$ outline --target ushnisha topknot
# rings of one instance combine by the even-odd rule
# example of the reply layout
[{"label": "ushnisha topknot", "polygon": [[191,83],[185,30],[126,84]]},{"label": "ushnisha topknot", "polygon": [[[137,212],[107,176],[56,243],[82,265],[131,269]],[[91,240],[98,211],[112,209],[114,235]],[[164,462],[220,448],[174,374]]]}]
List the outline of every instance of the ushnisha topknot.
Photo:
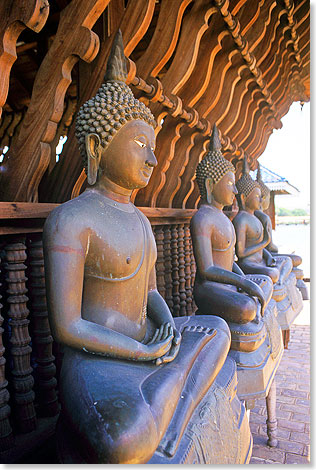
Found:
[{"label": "ushnisha topknot", "polygon": [[113,137],[124,124],[132,120],[140,120],[144,121],[154,128],[156,127],[156,122],[149,108],[133,96],[132,90],[126,84],[127,73],[126,62],[121,31],[119,29],[114,39],[110,55],[107,64],[104,82],[98,90],[95,96],[90,99],[81,106],[76,119],[76,136],[79,142],[79,147],[83,160],[85,169],[87,173],[87,159],[85,143],[85,138],[87,134],[94,133],[98,135],[102,143],[103,147],[107,146]]},{"label": "ushnisha topknot", "polygon": [[270,190],[265,184],[262,179],[261,172],[260,164],[258,161],[256,180],[259,185],[261,190],[261,194],[264,199],[270,195]]},{"label": "ushnisha topknot", "polygon": [[210,139],[208,151],[205,156],[197,166],[196,173],[196,179],[198,184],[202,199],[206,199],[205,178],[212,178],[214,184],[216,184],[224,175],[230,171],[235,172],[235,168],[231,162],[224,158],[221,152],[221,142],[219,136],[218,130],[215,123],[212,132]]},{"label": "ushnisha topknot", "polygon": [[249,173],[249,168],[246,156],[245,155],[243,162],[243,169],[241,178],[236,182],[236,186],[238,191],[238,195],[239,197],[242,193],[247,198],[254,189],[258,187],[260,188],[258,182],[254,181],[251,177]]}]

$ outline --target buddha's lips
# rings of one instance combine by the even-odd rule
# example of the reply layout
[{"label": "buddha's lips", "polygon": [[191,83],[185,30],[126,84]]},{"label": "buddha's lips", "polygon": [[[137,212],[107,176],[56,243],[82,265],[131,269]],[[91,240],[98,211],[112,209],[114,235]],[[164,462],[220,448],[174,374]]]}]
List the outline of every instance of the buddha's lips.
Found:
[{"label": "buddha's lips", "polygon": [[142,172],[146,177],[150,177],[152,173],[152,169],[148,168],[144,168],[143,170],[142,168]]}]

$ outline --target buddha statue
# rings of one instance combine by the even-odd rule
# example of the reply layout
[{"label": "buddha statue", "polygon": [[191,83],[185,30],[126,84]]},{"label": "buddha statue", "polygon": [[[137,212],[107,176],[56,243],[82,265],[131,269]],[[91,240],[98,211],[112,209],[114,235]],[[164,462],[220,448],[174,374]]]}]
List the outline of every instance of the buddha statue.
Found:
[{"label": "buddha statue", "polygon": [[300,312],[299,299],[295,290],[295,280],[291,274],[292,266],[292,262],[290,258],[286,256],[273,256],[267,248],[271,242],[271,221],[269,217],[262,216],[259,219],[254,213],[260,210],[262,197],[259,183],[251,178],[246,158],[243,163],[243,170],[241,178],[237,181],[236,185],[238,190],[237,199],[239,207],[239,211],[233,220],[233,222],[236,232],[236,254],[238,258],[238,264],[243,271],[248,274],[264,274],[270,277],[273,282],[273,299],[277,302],[278,316],[278,321],[283,331],[287,330],[297,314],[298,309]]},{"label": "buddha statue", "polygon": [[278,254],[278,247],[273,243],[272,236],[273,235],[272,228],[272,224],[269,215],[264,212],[268,210],[270,203],[270,190],[267,186],[263,181],[261,175],[261,171],[260,164],[258,163],[256,179],[260,187],[261,191],[261,209],[255,211],[255,215],[261,222],[266,224],[268,231],[270,235],[271,239],[270,243],[264,248],[275,258],[281,257],[285,256],[290,258],[292,262],[292,273],[294,273],[296,278],[296,286],[300,291],[304,301],[309,299],[308,291],[306,286],[303,280],[304,275],[303,270],[299,268],[302,262],[302,258],[298,255],[294,253],[288,254]]},{"label": "buddha statue", "polygon": [[157,163],[155,155],[155,121],[149,109],[133,96],[131,89],[125,83],[127,75],[122,38],[119,31],[114,41],[108,63],[104,82],[94,97],[81,106],[76,123],[76,133],[87,173],[88,187],[80,196],[61,205],[52,212],[45,223],[43,239],[50,324],[54,338],[62,345],[64,354],[60,379],[60,397],[62,408],[57,430],[58,452],[61,463],[244,463],[250,461],[251,437],[243,406],[236,396],[236,372],[234,363],[227,355],[230,345],[230,333],[227,324],[219,317],[184,317],[173,319],[166,303],[157,290],[155,273],[156,245],[149,221],[130,201],[132,191],[146,186]]},{"label": "buddha statue", "polygon": [[[238,394],[251,408],[254,398],[267,395],[283,351],[280,330],[275,318],[275,302],[271,300],[273,287],[270,277],[263,275],[245,275],[234,260],[236,236],[234,226],[230,220],[223,212],[223,207],[232,205],[237,191],[235,180],[235,167],[221,154],[221,143],[216,125],[214,125],[207,153],[198,165],[196,171],[196,178],[201,196],[199,209],[191,221],[191,234],[196,265],[196,275],[193,294],[198,310],[195,315],[218,315],[227,321],[231,331],[232,339],[230,355],[237,363],[238,377]],[[269,444],[276,445],[275,435],[268,426]]]}]

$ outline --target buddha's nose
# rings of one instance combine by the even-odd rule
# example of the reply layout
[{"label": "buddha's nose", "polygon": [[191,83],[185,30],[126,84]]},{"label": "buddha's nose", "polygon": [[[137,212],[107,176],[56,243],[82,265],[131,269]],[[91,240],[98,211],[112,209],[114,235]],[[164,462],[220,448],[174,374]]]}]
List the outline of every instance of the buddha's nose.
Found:
[{"label": "buddha's nose", "polygon": [[151,149],[149,149],[147,158],[145,163],[147,164],[145,165],[152,167],[156,167],[158,163],[154,153]]}]

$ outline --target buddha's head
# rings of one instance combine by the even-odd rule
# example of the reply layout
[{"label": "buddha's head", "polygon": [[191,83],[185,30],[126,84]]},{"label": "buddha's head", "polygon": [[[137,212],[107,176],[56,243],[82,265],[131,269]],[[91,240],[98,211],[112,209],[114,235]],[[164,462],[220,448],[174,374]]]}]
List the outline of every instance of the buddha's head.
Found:
[{"label": "buddha's head", "polygon": [[232,204],[237,191],[235,184],[235,169],[232,163],[225,159],[221,152],[221,143],[216,125],[214,124],[212,134],[210,140],[208,152],[197,166],[196,173],[196,178],[199,188],[201,196],[201,202],[206,202],[211,204],[213,200],[223,206],[228,206]]},{"label": "buddha's head", "polygon": [[253,210],[259,210],[261,202],[261,192],[259,184],[250,177],[247,161],[246,157],[245,155],[243,165],[243,170],[241,178],[237,181],[236,185],[238,190],[237,199],[239,207],[242,210],[246,208]]},{"label": "buddha's head", "polygon": [[112,182],[126,189],[133,190],[147,185],[153,169],[157,162],[154,154],[155,140],[154,129],[156,125],[154,117],[149,109],[144,104],[134,97],[132,91],[125,83],[127,75],[126,64],[121,33],[119,31],[114,40],[105,75],[104,82],[95,95],[80,108],[76,122],[76,134],[88,179],[88,184],[93,185],[103,177],[107,178]]},{"label": "buddha's head", "polygon": [[261,193],[261,207],[263,211],[267,210],[270,204],[270,190],[264,183],[262,179],[261,172],[260,164],[258,163],[256,180],[260,187]]}]

